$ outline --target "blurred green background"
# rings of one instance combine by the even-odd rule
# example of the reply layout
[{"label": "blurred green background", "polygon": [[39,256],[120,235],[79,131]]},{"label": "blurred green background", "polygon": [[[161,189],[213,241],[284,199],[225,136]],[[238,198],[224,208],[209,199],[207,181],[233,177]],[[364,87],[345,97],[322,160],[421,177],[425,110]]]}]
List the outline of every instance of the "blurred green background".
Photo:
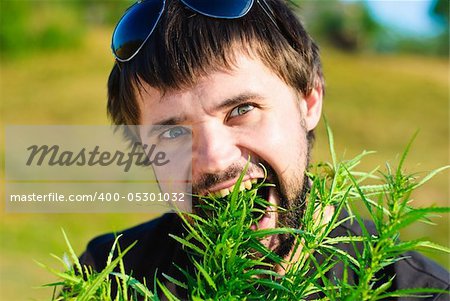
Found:
[{"label": "blurred green background", "polygon": [[[423,175],[434,168],[449,164],[449,85],[448,34],[448,1],[429,1],[428,16],[435,21],[436,30],[427,34],[411,34],[388,26],[379,21],[367,2],[331,1],[298,1],[303,21],[321,46],[327,86],[324,111],[334,131],[338,154],[350,158],[364,150],[376,150],[377,153],[367,158],[360,169],[369,170],[388,161],[393,165],[415,131],[420,131],[408,160],[407,171]],[[12,1],[0,0],[0,94],[2,109],[2,124],[0,152],[4,154],[4,126],[8,124],[38,124],[55,125],[108,124],[105,107],[107,77],[114,61],[109,49],[110,35],[114,24],[130,1],[100,1],[94,0]],[[60,229],[64,228],[70,239],[76,252],[81,254],[90,238],[102,233],[119,230],[148,220],[151,216],[143,214],[14,214],[4,211],[4,169],[2,168],[0,232],[0,300],[50,300],[52,290],[36,287],[55,280],[51,274],[37,266],[34,260],[61,268],[48,254],[62,255],[66,249]],[[448,172],[439,175],[414,194],[414,205],[449,205]],[[424,237],[449,247],[449,217],[435,218],[436,226],[420,224],[411,227],[402,234],[406,238]],[[328,160],[328,147],[322,123],[317,132],[318,136],[313,155],[313,161]],[[427,255],[450,268],[449,258],[446,254],[430,253]],[[406,9],[397,12],[399,18],[408,13]],[[403,1],[405,8],[416,2]]]}]

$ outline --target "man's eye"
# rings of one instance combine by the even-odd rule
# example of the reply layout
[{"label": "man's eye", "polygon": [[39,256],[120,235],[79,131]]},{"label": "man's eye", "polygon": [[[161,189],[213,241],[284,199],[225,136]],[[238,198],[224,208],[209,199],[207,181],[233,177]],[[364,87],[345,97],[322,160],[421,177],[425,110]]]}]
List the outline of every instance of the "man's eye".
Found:
[{"label": "man's eye", "polygon": [[186,128],[182,127],[174,127],[165,131],[160,134],[160,138],[165,139],[175,139],[183,135],[189,134],[190,132],[190,130]]},{"label": "man's eye", "polygon": [[249,104],[246,104],[239,106],[233,109],[230,114],[229,116],[232,117],[240,116],[243,115],[252,110],[255,108],[253,105]]}]

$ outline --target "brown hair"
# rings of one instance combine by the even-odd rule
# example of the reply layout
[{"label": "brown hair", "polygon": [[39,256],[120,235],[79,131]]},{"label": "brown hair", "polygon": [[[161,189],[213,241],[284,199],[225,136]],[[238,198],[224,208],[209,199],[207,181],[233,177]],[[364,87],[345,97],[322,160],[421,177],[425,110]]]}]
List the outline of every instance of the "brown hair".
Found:
[{"label": "brown hair", "polygon": [[256,1],[250,11],[244,17],[231,20],[211,18],[196,13],[186,7],[178,0],[168,0],[162,17],[157,27],[138,54],[129,62],[115,64],[110,74],[108,82],[108,114],[114,124],[139,124],[139,106],[135,95],[136,89],[143,81],[151,86],[164,91],[189,87],[195,84],[201,76],[202,77],[214,71],[232,69],[237,50],[243,51],[247,54],[258,58],[287,84],[293,87],[302,95],[308,95],[317,83],[324,85],[318,48],[289,7],[282,0],[266,0],[273,12],[276,26]]}]

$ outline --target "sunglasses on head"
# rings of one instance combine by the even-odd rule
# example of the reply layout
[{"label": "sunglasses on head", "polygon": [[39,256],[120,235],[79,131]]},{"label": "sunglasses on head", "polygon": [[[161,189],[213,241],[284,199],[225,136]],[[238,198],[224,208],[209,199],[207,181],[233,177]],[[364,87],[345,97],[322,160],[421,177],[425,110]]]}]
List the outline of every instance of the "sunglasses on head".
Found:
[{"label": "sunglasses on head", "polygon": [[[165,6],[165,0],[142,0],[132,5],[124,14],[116,26],[113,33],[111,47],[116,60],[120,62],[126,62],[131,60],[140,50],[151,35],[156,27],[163,13]],[[234,19],[243,17],[247,14],[255,2],[259,4],[272,22],[278,27],[273,16],[271,9],[265,0],[179,0],[187,7],[200,14],[210,17],[222,19]]]}]

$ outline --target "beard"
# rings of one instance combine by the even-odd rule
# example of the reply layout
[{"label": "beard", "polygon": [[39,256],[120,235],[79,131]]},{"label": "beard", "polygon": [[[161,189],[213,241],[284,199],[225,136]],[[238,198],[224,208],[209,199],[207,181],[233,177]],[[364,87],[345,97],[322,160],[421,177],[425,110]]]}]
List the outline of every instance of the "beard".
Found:
[{"label": "beard", "polygon": [[[274,186],[275,193],[279,201],[277,205],[281,210],[277,210],[278,216],[277,227],[283,227],[297,229],[301,227],[305,207],[306,199],[310,189],[310,184],[306,177],[304,172],[300,174],[303,176],[292,179],[289,184],[282,184],[279,178],[273,170],[268,164],[264,164],[267,171],[267,177]],[[277,245],[273,251],[281,258],[285,258],[293,248],[295,243],[295,236],[291,234],[277,234],[276,239]]]},{"label": "beard", "polygon": [[[311,157],[311,152],[315,139],[315,131],[306,131],[307,148],[306,153],[306,163],[299,175],[295,178],[291,182],[288,187],[282,186],[277,176],[273,177],[279,182],[274,183],[276,192],[280,201],[279,207],[286,209],[287,210],[279,214],[279,225],[289,228],[300,229],[302,225],[303,216],[306,203],[306,199],[310,190],[310,184],[309,180],[306,176],[305,172],[310,163]],[[279,243],[274,252],[282,258],[285,258],[294,247],[295,241],[295,236],[288,234],[279,234],[277,238]],[[271,170],[270,171],[275,175],[275,171]],[[289,197],[288,191],[292,191]],[[305,129],[304,123],[302,125],[303,129]],[[299,170],[302,167],[298,166]]]},{"label": "beard", "polygon": [[[264,174],[265,169],[267,176],[266,182],[276,185],[269,189],[273,189],[279,201],[278,207],[284,210],[278,210],[278,218],[277,222],[278,226],[299,229],[301,226],[306,200],[310,187],[309,182],[305,175],[306,167],[309,163],[309,151],[310,147],[308,146],[307,158],[305,166],[298,166],[296,172],[287,183],[283,182],[270,165],[266,162],[262,160],[258,160],[255,162],[250,162],[247,169],[247,174]],[[226,181],[238,178],[244,168],[241,164],[236,164],[231,166],[219,174],[205,174],[197,181],[193,184],[192,189],[194,195],[203,192],[208,191],[208,188]],[[285,258],[293,248],[295,243],[295,236],[291,234],[277,234],[275,238],[277,244],[273,251],[282,258]],[[193,202],[198,201],[197,198],[193,198]],[[197,207],[193,204],[193,211]]]}]

